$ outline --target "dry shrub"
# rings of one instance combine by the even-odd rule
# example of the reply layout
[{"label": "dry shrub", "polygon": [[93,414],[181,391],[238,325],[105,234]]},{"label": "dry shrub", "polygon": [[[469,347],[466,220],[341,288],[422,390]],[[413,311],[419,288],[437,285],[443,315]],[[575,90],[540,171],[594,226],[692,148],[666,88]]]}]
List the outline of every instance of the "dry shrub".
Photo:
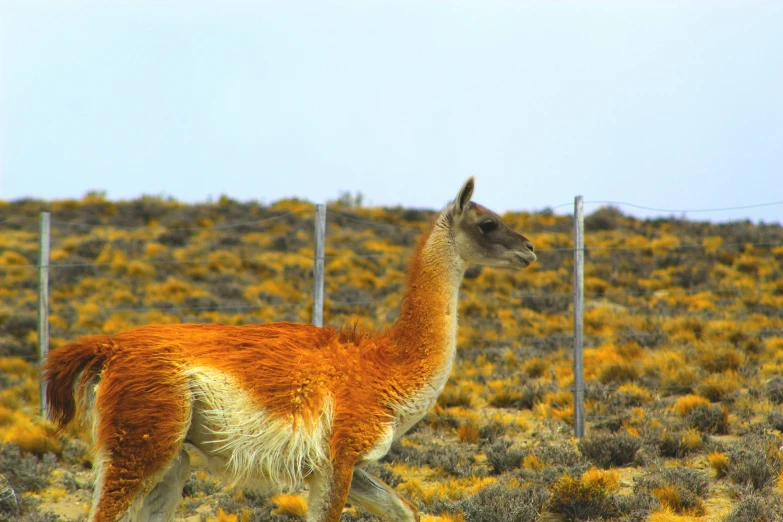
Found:
[{"label": "dry shrub", "polygon": [[602,384],[617,383],[623,383],[636,380],[639,376],[639,370],[637,366],[628,362],[627,364],[613,364],[602,367],[597,378]]},{"label": "dry shrub", "polygon": [[56,459],[53,454],[47,453],[40,458],[33,454],[24,454],[16,444],[3,444],[0,448],[0,476],[4,476],[8,480],[10,487],[19,493],[30,491],[35,492],[39,491],[47,486],[49,482],[49,476],[56,464]]},{"label": "dry shrub", "polygon": [[711,406],[698,405],[690,410],[685,417],[685,419],[689,426],[696,428],[706,433],[719,434],[724,434],[728,433],[729,420],[728,415],[728,409],[719,405],[709,405]]},{"label": "dry shrub", "polygon": [[12,425],[18,417],[22,416],[24,415],[20,412],[0,405],[0,428]]},{"label": "dry shrub", "polygon": [[640,406],[652,400],[652,396],[649,390],[634,383],[626,383],[618,387],[617,394],[618,397],[625,406]]},{"label": "dry shrub", "polygon": [[491,406],[501,408],[519,408],[523,396],[522,391],[514,387],[509,388],[505,388],[492,393],[488,401]]},{"label": "dry shrub", "polygon": [[745,355],[742,351],[732,347],[724,346],[717,347],[713,346],[705,346],[698,357],[698,364],[706,371],[712,373],[721,373],[729,371],[735,371],[745,362]]},{"label": "dry shrub", "polygon": [[709,492],[709,482],[707,476],[702,471],[680,467],[673,467],[651,472],[638,480],[634,487],[634,491],[645,491],[658,499],[661,504],[678,514],[685,515],[700,516],[704,514],[703,500]]},{"label": "dry shrub", "polygon": [[[454,412],[444,408],[437,404],[425,418],[424,422],[434,429],[457,430],[460,424],[460,420],[454,415]],[[422,425],[420,422],[418,426]],[[414,427],[415,432],[416,427]]]},{"label": "dry shrub", "polygon": [[776,411],[772,411],[767,415],[767,420],[771,427],[779,431],[783,431],[783,413]]},{"label": "dry shrub", "polygon": [[200,497],[212,495],[216,493],[222,488],[222,484],[213,476],[203,471],[196,472],[192,472],[190,477],[186,482],[183,488],[183,496],[190,497]]},{"label": "dry shrub", "polygon": [[781,462],[777,439],[773,436],[764,434],[752,434],[744,436],[742,440],[730,448],[727,475],[734,483],[746,490],[763,491],[774,483],[783,466]]},{"label": "dry shrub", "polygon": [[490,444],[492,444],[501,437],[508,431],[508,426],[498,420],[494,420],[479,427],[479,434],[480,438]]},{"label": "dry shrub", "polygon": [[457,478],[451,477],[441,481],[410,479],[400,484],[396,489],[404,494],[421,509],[432,511],[434,507],[440,507],[441,509],[451,501],[457,501],[468,498],[483,489],[496,483],[497,479],[493,477],[465,477]]},{"label": "dry shrub", "polygon": [[560,514],[568,521],[574,521],[598,519],[607,519],[616,515],[618,511],[615,495],[612,493],[618,489],[618,474],[613,471],[602,471],[592,468],[578,478],[565,474],[550,487],[551,497],[547,505],[549,511]]},{"label": "dry shrub", "polygon": [[723,453],[719,452],[713,452],[708,455],[708,460],[718,479],[725,477],[727,473],[728,469],[729,459],[727,455]]},{"label": "dry shrub", "polygon": [[444,390],[438,398],[437,402],[440,406],[445,408],[454,407],[463,407],[470,408],[472,404],[472,398],[470,392],[466,389],[447,385]]},{"label": "dry shrub", "polygon": [[448,445],[427,446],[422,448],[421,455],[424,464],[434,469],[441,469],[451,475],[459,477],[471,477],[480,471],[474,467],[475,463],[474,448],[466,444],[452,444]]},{"label": "dry shrub", "polygon": [[697,372],[691,367],[687,366],[682,366],[670,372],[663,381],[661,382],[668,394],[677,394],[688,393],[692,391],[695,383],[697,382],[698,378]]},{"label": "dry shrub", "polygon": [[521,487],[499,483],[485,487],[474,495],[457,503],[453,508],[455,513],[464,515],[464,520],[471,522],[525,522],[539,520],[542,508],[549,498],[549,493],[543,486],[527,484]]},{"label": "dry shrub", "polygon": [[274,495],[270,501],[278,506],[270,512],[273,514],[278,515],[286,515],[304,519],[307,514],[307,501],[301,496],[293,494],[281,494]]},{"label": "dry shrub", "polygon": [[[606,430],[612,432],[620,431],[624,427],[625,423],[629,421],[629,417],[626,412],[618,412],[621,414],[615,415],[608,415],[601,420],[596,422],[593,425],[593,429],[598,430]],[[617,411],[620,409],[607,407],[607,411]]]},{"label": "dry shrub", "polygon": [[529,454],[523,458],[522,465],[523,469],[536,470],[542,470],[546,468],[546,463],[533,454]]},{"label": "dry shrub", "polygon": [[582,454],[594,464],[603,468],[608,468],[612,466],[623,466],[633,462],[637,452],[641,447],[641,441],[637,438],[632,436],[626,432],[621,431],[614,433],[596,433],[584,438],[579,441],[578,447]]},{"label": "dry shrub", "polygon": [[[421,519],[422,522],[467,522],[462,513],[445,514],[441,513],[442,514],[434,516],[432,515],[423,515]],[[368,522],[374,522],[377,520],[374,516],[370,518],[368,518]],[[355,519],[349,518],[347,522],[354,522]]]},{"label": "dry shrub", "polygon": [[658,499],[660,503],[676,513],[695,516],[701,516],[704,512],[703,504],[701,500],[688,495],[681,489],[677,487],[669,485],[664,485],[656,488],[650,491],[653,496]]},{"label": "dry shrub", "polygon": [[626,218],[618,207],[606,206],[598,209],[585,217],[585,228],[591,232],[595,232],[613,230],[626,226]]},{"label": "dry shrub", "polygon": [[554,418],[566,423],[572,425],[574,421],[574,398],[572,392],[563,390],[564,391],[546,393],[542,398],[540,403],[537,404],[537,412],[540,416]]},{"label": "dry shrub", "polygon": [[540,469],[552,469],[560,473],[568,471],[572,474],[579,473],[588,467],[588,463],[576,448],[570,444],[564,443],[552,443],[544,442],[534,447],[523,460],[523,466],[527,469],[529,467],[540,466]]},{"label": "dry shrub", "polygon": [[736,504],[734,508],[724,520],[724,522],[757,522],[776,521],[783,520],[783,502],[779,496],[775,495],[764,496],[758,492],[751,492],[740,499]]},{"label": "dry shrub", "polygon": [[249,512],[243,512],[242,516],[235,514],[231,514],[226,512],[221,508],[219,508],[216,517],[207,517],[205,522],[249,522]]},{"label": "dry shrub", "polygon": [[608,491],[616,491],[619,486],[619,476],[617,472],[612,470],[603,471],[593,467],[584,472],[581,478],[583,483],[593,486],[599,486]]},{"label": "dry shrub", "polygon": [[4,476],[0,475],[0,512],[6,514],[17,514],[20,510],[17,494],[11,486],[8,480]]},{"label": "dry shrub", "polygon": [[18,420],[12,425],[0,431],[3,443],[11,443],[16,445],[24,452],[32,453],[39,456],[49,453],[61,454],[62,450],[62,445],[59,439],[55,435],[55,427],[50,423],[46,421],[24,417]]},{"label": "dry shrub", "polygon": [[479,428],[472,422],[466,422],[460,426],[457,434],[459,442],[470,443],[475,443],[478,441],[480,434]]},{"label": "dry shrub", "polygon": [[93,460],[88,444],[77,438],[73,438],[68,440],[63,451],[63,459],[66,463],[79,465],[86,469],[92,468]]},{"label": "dry shrub", "polygon": [[484,468],[475,469],[475,447],[468,444],[458,443],[447,445],[438,445],[416,446],[395,441],[388,454],[384,457],[383,461],[388,462],[404,463],[413,466],[427,466],[433,469],[439,468],[448,473],[460,477],[472,476]]},{"label": "dry shrub", "polygon": [[0,357],[0,371],[10,376],[14,376],[22,378],[25,377],[37,379],[38,377],[38,367],[27,362],[24,359],[16,357]]},{"label": "dry shrub", "polygon": [[573,427],[574,421],[574,406],[572,405],[562,407],[558,408],[552,408],[549,413],[552,418],[557,419]]},{"label": "dry shrub", "polygon": [[694,451],[702,447],[703,443],[703,435],[697,430],[692,428],[684,431],[681,437],[681,446],[685,452]]},{"label": "dry shrub", "polygon": [[566,406],[573,406],[574,397],[572,391],[563,390],[561,391],[553,391],[545,394],[542,398],[542,402],[553,408],[560,408]]},{"label": "dry shrub", "polygon": [[[763,350],[767,357],[771,358],[775,358],[779,355],[783,355],[783,337],[771,337],[766,339],[764,343]],[[783,295],[783,281],[779,281],[777,285],[779,289],[780,295]]]},{"label": "dry shrub", "polygon": [[679,398],[672,408],[674,411],[684,417],[694,408],[698,406],[709,406],[711,402],[707,399],[697,395],[690,394]]},{"label": "dry shrub", "polygon": [[648,441],[657,448],[661,456],[668,458],[680,458],[684,456],[688,453],[689,449],[684,443],[685,438],[682,432],[665,429],[663,430],[655,430],[647,434]]},{"label": "dry shrub", "polygon": [[525,454],[522,450],[516,449],[512,449],[512,442],[506,439],[499,439],[487,449],[486,453],[487,461],[495,474],[501,474],[520,467]]},{"label": "dry shrub", "polygon": [[729,371],[719,374],[712,374],[703,379],[697,387],[697,393],[713,402],[716,402],[724,399],[730,394],[734,392],[739,388],[740,382],[739,377],[736,371]]},{"label": "dry shrub", "polygon": [[552,365],[551,362],[539,357],[535,357],[523,363],[523,369],[528,376],[529,377],[535,379],[542,377],[549,370]]},{"label": "dry shrub", "polygon": [[237,522],[280,522],[291,520],[294,516],[282,515],[276,515],[269,512],[275,507],[270,501],[270,496],[256,491],[233,490],[220,492],[209,500],[209,504],[215,509],[223,510],[227,514],[234,513],[239,515],[227,515],[237,517]]},{"label": "dry shrub", "polygon": [[657,383],[669,394],[689,393],[697,379],[697,373],[689,364],[684,354],[678,350],[668,349],[664,349],[657,351],[647,352],[644,362],[644,372],[645,376]]},{"label": "dry shrub", "polygon": [[783,377],[777,376],[770,379],[766,382],[765,389],[766,395],[769,400],[774,404],[779,404],[783,403]]},{"label": "dry shrub", "polygon": [[667,506],[660,508],[654,512],[650,513],[649,517],[644,519],[645,522],[696,522],[704,519],[701,517],[696,517],[689,515],[681,515],[676,513]]},{"label": "dry shrub", "polygon": [[541,402],[551,388],[535,382],[531,382],[526,384],[520,388],[511,390],[505,394],[496,394],[490,399],[490,403],[494,406],[501,407],[511,407],[519,409],[531,409],[537,404]]},{"label": "dry shrub", "polygon": [[21,341],[25,340],[29,332],[35,332],[37,328],[37,314],[23,310],[17,310],[3,321],[1,331],[9,336]]}]

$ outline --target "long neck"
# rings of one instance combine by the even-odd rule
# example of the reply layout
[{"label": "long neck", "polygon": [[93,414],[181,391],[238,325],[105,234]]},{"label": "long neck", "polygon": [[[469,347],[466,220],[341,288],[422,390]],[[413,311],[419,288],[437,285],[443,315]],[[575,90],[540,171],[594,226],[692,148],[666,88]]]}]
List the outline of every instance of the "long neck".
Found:
[{"label": "long neck", "polygon": [[457,326],[457,305],[459,289],[466,267],[465,262],[457,255],[455,242],[450,229],[450,219],[447,211],[443,211],[438,217],[429,234],[422,239],[414,255],[408,272],[407,289],[402,302],[400,315],[392,330],[398,349],[412,355],[416,353],[425,358],[453,355],[456,342]]}]

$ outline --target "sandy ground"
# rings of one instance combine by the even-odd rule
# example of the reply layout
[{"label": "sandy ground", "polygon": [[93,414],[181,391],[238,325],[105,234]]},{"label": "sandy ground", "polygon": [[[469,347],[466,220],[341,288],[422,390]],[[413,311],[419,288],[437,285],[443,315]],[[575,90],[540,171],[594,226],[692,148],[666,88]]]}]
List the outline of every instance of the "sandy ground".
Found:
[{"label": "sandy ground", "polygon": [[[80,520],[86,522],[90,507],[92,492],[92,470],[84,469],[79,466],[57,468],[53,473],[52,485],[40,495],[42,501],[37,510],[43,513],[50,513],[60,516],[61,522],[67,522]],[[208,499],[204,499],[203,503],[195,509],[195,513],[186,516],[179,514],[174,518],[178,522],[200,522],[204,516],[211,515],[216,509]],[[70,476],[68,483],[73,479],[82,487],[73,491],[67,491],[64,485],[66,475]],[[182,503],[179,510],[182,511]]]}]

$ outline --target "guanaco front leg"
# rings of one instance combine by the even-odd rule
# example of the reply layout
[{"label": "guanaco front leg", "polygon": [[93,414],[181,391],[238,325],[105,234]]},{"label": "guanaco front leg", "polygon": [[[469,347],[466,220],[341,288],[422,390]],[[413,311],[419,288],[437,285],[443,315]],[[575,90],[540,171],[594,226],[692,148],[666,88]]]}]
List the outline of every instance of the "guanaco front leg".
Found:
[{"label": "guanaco front leg", "polygon": [[379,479],[370,475],[361,469],[356,468],[353,472],[353,477],[347,501],[356,505],[373,514],[381,517],[392,522],[418,522],[420,519],[416,508],[409,502],[397,493],[389,486]]},{"label": "guanaco front leg", "polygon": [[324,513],[323,522],[339,522],[351,485],[355,458],[347,458],[338,454],[333,460],[332,467],[331,486],[326,496],[326,503]]}]

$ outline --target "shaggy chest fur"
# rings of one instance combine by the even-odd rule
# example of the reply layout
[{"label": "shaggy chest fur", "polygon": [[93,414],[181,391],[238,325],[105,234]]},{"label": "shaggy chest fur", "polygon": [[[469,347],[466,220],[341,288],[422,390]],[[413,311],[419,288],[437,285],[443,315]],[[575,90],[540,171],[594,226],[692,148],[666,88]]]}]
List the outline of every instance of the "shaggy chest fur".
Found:
[{"label": "shaggy chest fur", "polygon": [[448,356],[442,365],[434,372],[432,379],[414,391],[410,396],[403,399],[393,406],[395,417],[394,440],[398,439],[426,415],[429,410],[433,407],[444,388],[452,369],[453,363],[453,351],[452,355]]},{"label": "shaggy chest fur", "polygon": [[435,404],[447,381],[453,364],[453,356],[449,356],[443,363],[424,384],[412,389],[407,393],[396,397],[389,405],[392,412],[393,418],[378,435],[369,451],[364,454],[362,461],[372,461],[380,459],[388,453],[393,442],[398,439],[420,421]]}]

